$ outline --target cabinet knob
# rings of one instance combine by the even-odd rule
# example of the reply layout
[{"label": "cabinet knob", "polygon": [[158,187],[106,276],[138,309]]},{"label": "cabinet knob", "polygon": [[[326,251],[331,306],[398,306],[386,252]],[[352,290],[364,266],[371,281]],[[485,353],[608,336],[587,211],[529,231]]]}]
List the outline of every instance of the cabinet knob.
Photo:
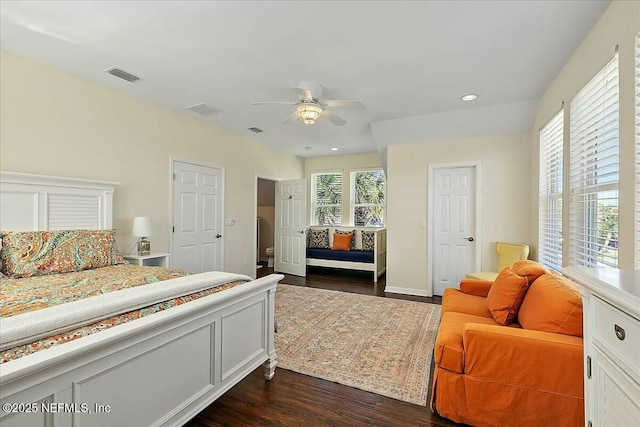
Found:
[{"label": "cabinet knob", "polygon": [[625,329],[619,326],[620,325],[615,324],[614,327],[615,333],[618,339],[622,341],[623,340],[625,339],[626,335]]}]

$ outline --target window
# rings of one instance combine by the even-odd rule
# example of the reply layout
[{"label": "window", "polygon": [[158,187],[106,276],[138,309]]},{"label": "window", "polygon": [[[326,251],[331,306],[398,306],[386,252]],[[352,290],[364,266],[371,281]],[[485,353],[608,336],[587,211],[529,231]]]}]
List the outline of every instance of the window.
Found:
[{"label": "window", "polygon": [[589,267],[618,267],[618,211],[619,161],[619,110],[618,59],[616,55],[576,96],[571,103],[570,122],[570,206],[569,243],[570,264]]},{"label": "window", "polygon": [[354,226],[378,227],[383,227],[385,223],[386,178],[383,169],[378,170],[371,170],[355,171],[351,172],[351,208],[353,223]]},{"label": "window", "polygon": [[538,248],[539,252],[538,259],[544,265],[557,271],[561,271],[562,265],[562,222],[563,160],[563,146],[564,110],[562,110],[547,123],[540,131],[540,165],[539,188],[539,241]]},{"label": "window", "polygon": [[636,198],[635,202],[636,210],[635,227],[636,231],[635,246],[635,268],[640,270],[640,33],[638,33],[635,40],[636,44],[635,73],[636,79],[635,83],[636,87],[636,126],[635,130],[636,144],[636,180],[635,184],[636,194]]},{"label": "window", "polygon": [[311,193],[312,225],[321,226],[338,226],[342,224],[343,183],[342,172],[332,172],[328,173],[315,173],[311,175]]}]

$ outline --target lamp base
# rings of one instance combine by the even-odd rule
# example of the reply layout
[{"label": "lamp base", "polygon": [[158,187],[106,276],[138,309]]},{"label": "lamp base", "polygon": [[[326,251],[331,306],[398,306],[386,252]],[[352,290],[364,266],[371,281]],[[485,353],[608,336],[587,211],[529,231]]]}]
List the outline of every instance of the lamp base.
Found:
[{"label": "lamp base", "polygon": [[137,251],[139,256],[149,255],[150,253],[150,242],[146,237],[142,237],[138,240],[137,247]]}]

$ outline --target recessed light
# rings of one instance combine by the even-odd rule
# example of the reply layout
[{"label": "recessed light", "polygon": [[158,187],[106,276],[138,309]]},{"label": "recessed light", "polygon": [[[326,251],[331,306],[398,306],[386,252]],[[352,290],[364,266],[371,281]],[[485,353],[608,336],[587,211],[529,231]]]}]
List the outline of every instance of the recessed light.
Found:
[{"label": "recessed light", "polygon": [[472,101],[478,98],[478,95],[476,94],[468,94],[464,96],[463,95],[461,99],[464,101]]},{"label": "recessed light", "polygon": [[334,151],[338,151],[338,148],[337,147],[333,147],[329,150]]}]

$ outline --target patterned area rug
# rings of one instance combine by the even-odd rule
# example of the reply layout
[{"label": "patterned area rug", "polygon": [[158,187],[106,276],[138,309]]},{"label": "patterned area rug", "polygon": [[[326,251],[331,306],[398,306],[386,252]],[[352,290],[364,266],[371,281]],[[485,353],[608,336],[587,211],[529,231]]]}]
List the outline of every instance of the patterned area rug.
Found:
[{"label": "patterned area rug", "polygon": [[279,367],[426,407],[432,353],[440,317],[440,306],[431,304],[303,287],[279,284],[276,295],[276,316],[278,327],[275,342]]}]

